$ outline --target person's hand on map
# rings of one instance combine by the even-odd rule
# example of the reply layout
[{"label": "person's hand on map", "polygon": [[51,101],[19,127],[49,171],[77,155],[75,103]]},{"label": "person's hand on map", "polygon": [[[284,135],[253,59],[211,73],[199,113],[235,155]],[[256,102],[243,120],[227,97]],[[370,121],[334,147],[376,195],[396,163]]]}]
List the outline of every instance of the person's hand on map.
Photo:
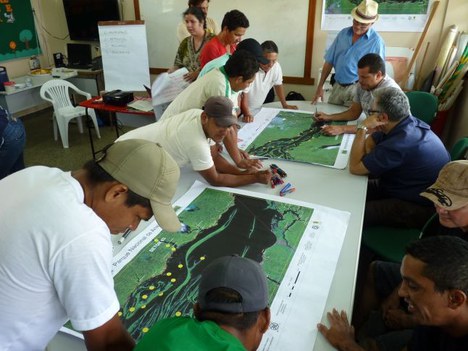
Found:
[{"label": "person's hand on map", "polygon": [[255,173],[256,177],[258,183],[266,184],[270,184],[271,179],[272,177],[272,173],[269,171],[271,170],[262,170]]},{"label": "person's hand on map", "polygon": [[237,164],[237,167],[248,170],[250,169],[254,169],[257,171],[263,168],[263,165],[261,161],[257,159],[246,158],[242,158]]},{"label": "person's hand on map", "polygon": [[355,338],[354,327],[350,325],[345,310],[340,313],[334,308],[332,312],[328,312],[327,315],[330,325],[329,329],[324,325],[320,323],[316,324],[319,331],[327,340],[332,346],[339,350],[365,350],[356,343]]},{"label": "person's hand on map", "polygon": [[286,103],[282,105],[283,109],[288,109],[297,110],[298,108],[298,106],[294,105],[290,105]]},{"label": "person's hand on map", "polygon": [[344,127],[339,125],[332,125],[326,124],[321,127],[321,132],[326,135],[333,136],[344,134]]},{"label": "person's hand on map", "polygon": [[254,116],[250,114],[244,114],[242,120],[245,123],[250,123],[254,121]]},{"label": "person's hand on map", "polygon": [[316,112],[313,117],[316,121],[328,121],[332,120],[332,117],[329,115],[323,112]]}]

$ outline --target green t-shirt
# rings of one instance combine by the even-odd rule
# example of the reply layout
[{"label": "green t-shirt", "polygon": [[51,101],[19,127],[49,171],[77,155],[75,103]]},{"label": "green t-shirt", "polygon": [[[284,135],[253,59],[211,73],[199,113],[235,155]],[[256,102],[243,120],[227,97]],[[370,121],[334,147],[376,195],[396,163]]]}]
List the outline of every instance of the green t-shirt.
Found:
[{"label": "green t-shirt", "polygon": [[162,320],[156,323],[137,345],[134,351],[148,351],[152,350],[163,351],[240,351],[247,351],[240,340],[220,327],[214,322],[208,321],[200,322],[195,319],[187,317],[176,317]]}]

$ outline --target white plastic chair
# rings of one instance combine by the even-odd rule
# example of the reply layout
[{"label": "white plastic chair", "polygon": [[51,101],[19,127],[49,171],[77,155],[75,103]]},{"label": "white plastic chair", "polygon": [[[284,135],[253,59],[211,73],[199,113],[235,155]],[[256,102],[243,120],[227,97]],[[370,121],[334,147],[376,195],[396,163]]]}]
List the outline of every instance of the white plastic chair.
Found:
[{"label": "white plastic chair", "polygon": [[[68,136],[68,125],[71,119],[77,118],[78,126],[80,133],[83,133],[83,127],[81,117],[86,115],[86,108],[79,106],[74,107],[71,101],[69,89],[73,90],[75,94],[82,95],[89,99],[90,99],[92,95],[79,89],[71,83],[65,80],[59,79],[53,79],[41,85],[40,94],[41,98],[52,103],[54,109],[54,113],[53,117],[54,121],[54,137],[57,141],[57,125],[64,149],[69,147]],[[100,133],[94,109],[89,109],[88,113],[93,122],[97,137],[100,138]]]}]

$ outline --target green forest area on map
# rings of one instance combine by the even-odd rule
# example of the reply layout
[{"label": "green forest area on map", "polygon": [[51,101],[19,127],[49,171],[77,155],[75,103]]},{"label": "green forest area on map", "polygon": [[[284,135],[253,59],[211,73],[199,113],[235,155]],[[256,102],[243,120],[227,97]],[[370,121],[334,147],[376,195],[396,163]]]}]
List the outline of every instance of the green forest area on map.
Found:
[{"label": "green forest area on map", "polygon": [[[428,4],[429,0],[374,0],[379,4],[378,13],[381,15],[401,14],[422,15],[427,14]],[[325,0],[325,14],[329,15],[332,14],[342,14],[349,15],[352,9],[359,5],[362,0]]]},{"label": "green forest area on map", "polygon": [[270,304],[274,297],[313,213],[311,208],[279,202],[211,189],[205,189],[180,213],[179,218],[186,226],[186,232],[173,233],[161,232],[152,242],[148,244],[114,277],[115,287],[121,306],[120,314],[122,322],[137,341],[158,320],[169,317],[191,315],[193,303],[197,301],[197,293],[200,273],[214,258],[234,254],[260,261],[268,277]]},{"label": "green forest area on map", "polygon": [[[272,120],[268,125],[253,141],[246,150],[250,154],[258,156],[265,156],[270,158],[287,160],[333,166],[336,160],[343,136],[329,136],[322,134],[321,129],[322,123],[315,121],[312,113],[297,112],[289,111],[280,111]],[[333,122],[334,125],[343,124],[347,122]]]}]

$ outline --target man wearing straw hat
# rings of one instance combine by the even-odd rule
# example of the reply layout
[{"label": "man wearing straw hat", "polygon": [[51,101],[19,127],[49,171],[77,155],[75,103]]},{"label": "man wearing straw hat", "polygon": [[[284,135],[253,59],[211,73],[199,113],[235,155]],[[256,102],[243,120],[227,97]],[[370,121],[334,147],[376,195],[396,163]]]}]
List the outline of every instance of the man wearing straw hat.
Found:
[{"label": "man wearing straw hat", "polygon": [[333,87],[327,103],[350,106],[353,100],[356,84],[358,80],[357,64],[360,58],[369,53],[376,53],[385,59],[385,45],[383,40],[378,33],[373,30],[372,26],[378,18],[378,3],[372,0],[364,0],[350,12],[353,19],[353,25],[340,31],[330,47],[326,52],[320,80],[314,97],[312,101],[314,103],[323,98],[323,86],[333,67],[335,71]]}]

